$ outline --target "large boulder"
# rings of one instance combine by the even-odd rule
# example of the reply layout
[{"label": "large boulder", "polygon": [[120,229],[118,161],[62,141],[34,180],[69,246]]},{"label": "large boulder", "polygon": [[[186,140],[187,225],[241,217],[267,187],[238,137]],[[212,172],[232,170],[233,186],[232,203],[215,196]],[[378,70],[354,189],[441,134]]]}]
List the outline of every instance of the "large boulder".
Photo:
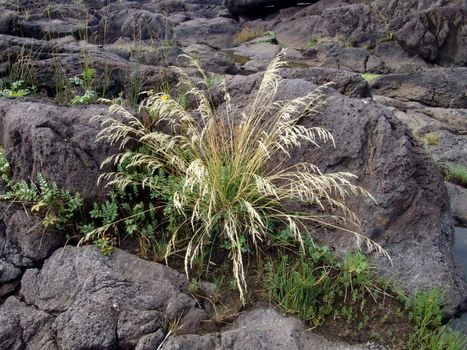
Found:
[{"label": "large boulder", "polygon": [[22,303],[15,297],[10,297],[0,308],[0,319],[9,321],[0,323],[0,339],[3,344],[10,344],[10,348],[20,348],[24,346],[33,349],[45,348],[50,349],[112,349],[116,348],[131,349],[137,347],[140,341],[147,343],[149,338],[160,343],[168,329],[170,323],[178,324],[179,334],[188,334],[199,330],[201,321],[207,318],[206,313],[197,306],[197,302],[186,294],[187,279],[184,275],[159,264],[146,261],[116,249],[111,257],[105,257],[95,248],[90,246],[79,248],[69,246],[55,252],[45,263],[41,270],[33,269],[27,270],[22,279],[20,295]]},{"label": "large boulder", "polygon": [[[392,262],[377,253],[373,258],[380,268],[380,272],[399,281],[407,291],[414,295],[418,290],[438,287],[446,291],[445,309],[446,313],[453,313],[460,307],[465,307],[467,288],[459,267],[452,253],[453,229],[448,197],[441,173],[409,131],[394,115],[392,111],[367,99],[352,99],[330,91],[327,102],[320,114],[311,119],[304,119],[303,123],[308,126],[321,126],[331,131],[336,141],[336,149],[327,144],[318,149],[302,147],[293,152],[291,162],[307,161],[319,166],[322,171],[351,171],[359,177],[359,183],[373,195],[376,201],[354,198],[347,203],[360,217],[365,235],[383,246],[391,256]],[[246,108],[258,85],[260,75],[245,77],[236,76],[232,80],[230,93],[235,107]],[[331,231],[317,233],[316,239],[340,252],[357,247],[353,235]],[[286,79],[283,83],[278,95],[278,99],[294,98],[314,89],[316,85],[302,79]]]}]

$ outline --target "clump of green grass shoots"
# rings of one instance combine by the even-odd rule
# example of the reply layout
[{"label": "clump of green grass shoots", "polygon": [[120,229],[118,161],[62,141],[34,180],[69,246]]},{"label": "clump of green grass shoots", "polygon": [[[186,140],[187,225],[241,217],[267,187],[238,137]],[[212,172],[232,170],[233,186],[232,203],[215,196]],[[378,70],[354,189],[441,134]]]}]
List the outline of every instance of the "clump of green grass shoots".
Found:
[{"label": "clump of green grass shoots", "polygon": [[[106,160],[103,165],[114,164],[121,170],[104,174],[102,178],[121,189],[135,184],[167,198],[168,215],[180,218],[173,231],[166,254],[184,251],[184,264],[187,275],[196,258],[210,247],[225,248],[232,265],[233,276],[243,303],[247,287],[244,259],[247,254],[257,251],[273,238],[275,226],[286,226],[290,230],[292,239],[302,245],[315,226],[341,229],[354,235],[358,241],[365,241],[368,247],[385,253],[382,247],[362,235],[358,218],[345,204],[345,199],[351,195],[371,196],[367,191],[353,184],[356,176],[347,172],[324,173],[314,164],[302,162],[288,166],[284,165],[292,148],[306,145],[317,146],[319,142],[335,143],[329,130],[318,127],[305,127],[298,122],[315,113],[325,102],[323,87],[292,100],[275,101],[280,81],[278,70],[286,64],[283,51],[272,62],[266,72],[255,97],[243,113],[231,113],[230,97],[224,87],[224,108],[214,108],[207,92],[192,84],[187,76],[180,72],[180,83],[191,86],[187,93],[188,99],[197,101],[197,108],[191,112],[167,94],[152,92],[142,103],[140,108],[151,115],[154,121],[151,128],[120,106],[112,106],[110,112],[118,114],[118,118],[98,117],[104,127],[97,139],[120,144],[122,151]],[[161,168],[169,177],[179,179],[179,186],[171,189],[172,193],[165,193],[167,187],[156,175]],[[286,207],[291,202],[308,204],[317,208],[317,212],[290,212]],[[86,234],[83,241],[99,238],[104,231],[97,229]],[[137,150],[124,149],[129,143],[138,144]],[[163,132],[161,125],[172,126],[173,132]],[[207,78],[196,62],[192,61],[205,79]],[[273,159],[278,160],[273,168],[267,166]]]},{"label": "clump of green grass shoots", "polygon": [[446,174],[446,179],[447,181],[455,183],[465,187],[467,186],[467,167],[462,164],[449,164],[447,165]]}]

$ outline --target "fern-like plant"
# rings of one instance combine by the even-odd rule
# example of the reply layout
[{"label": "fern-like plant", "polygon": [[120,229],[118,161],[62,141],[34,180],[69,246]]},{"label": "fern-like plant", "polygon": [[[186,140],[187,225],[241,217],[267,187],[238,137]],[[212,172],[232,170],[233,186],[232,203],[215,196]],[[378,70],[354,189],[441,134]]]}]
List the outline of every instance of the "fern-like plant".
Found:
[{"label": "fern-like plant", "polygon": [[[198,101],[196,110],[189,112],[166,93],[149,93],[149,97],[141,103],[141,109],[153,116],[155,128],[149,127],[120,106],[112,106],[109,114],[116,113],[118,118],[98,116],[103,128],[97,139],[120,144],[122,151],[107,159],[104,164],[113,164],[124,170],[103,174],[105,180],[121,189],[131,185],[141,186],[168,199],[167,205],[172,208],[171,215],[177,215],[180,219],[172,235],[167,254],[180,249],[185,250],[185,267],[187,274],[195,259],[208,246],[227,247],[232,264],[233,273],[242,301],[247,287],[243,255],[269,241],[274,233],[271,223],[288,227],[295,241],[303,245],[304,238],[315,224],[333,228],[340,228],[355,235],[383,253],[382,248],[359,233],[359,219],[346,206],[344,200],[349,195],[371,196],[368,192],[352,183],[356,176],[347,172],[322,173],[316,165],[304,162],[285,167],[278,159],[290,158],[290,149],[305,145],[318,146],[318,142],[335,142],[330,132],[320,127],[308,128],[299,124],[300,119],[315,113],[325,100],[322,87],[303,96],[287,101],[274,101],[280,81],[278,70],[285,65],[283,51],[272,62],[265,73],[257,94],[245,112],[240,114],[231,112],[230,98],[223,83],[225,101],[223,110],[214,108],[207,92],[192,84],[187,94],[189,99]],[[291,212],[286,208],[290,202],[302,202],[318,208],[319,212]],[[167,187],[156,174],[161,169],[172,178],[179,179],[180,187],[170,186],[171,193],[167,193]],[[99,238],[105,233],[97,228],[84,237],[83,241]],[[156,126],[171,125],[174,132],[169,134]],[[135,143],[140,147],[135,151],[125,149],[129,142]],[[180,71],[181,84],[189,84],[189,78]],[[276,160],[276,167],[269,164],[272,159]],[[196,62],[192,61],[202,74],[206,78]]]}]

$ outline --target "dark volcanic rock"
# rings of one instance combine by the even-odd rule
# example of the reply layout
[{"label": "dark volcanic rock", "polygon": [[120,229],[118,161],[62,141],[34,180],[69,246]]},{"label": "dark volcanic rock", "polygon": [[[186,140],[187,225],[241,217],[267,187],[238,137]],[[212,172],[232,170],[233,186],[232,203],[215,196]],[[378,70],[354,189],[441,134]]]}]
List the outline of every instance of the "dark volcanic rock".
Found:
[{"label": "dark volcanic rock", "polygon": [[467,108],[467,68],[460,67],[454,68],[435,68],[411,73],[386,75],[379,78],[370,86],[373,93],[375,94],[398,99],[404,101],[415,101],[433,107],[456,108]]},{"label": "dark volcanic rock", "polygon": [[290,79],[302,79],[317,85],[322,85],[331,82],[333,83],[333,88],[345,95],[351,97],[369,97],[369,87],[367,82],[362,78],[361,74],[329,68],[319,67],[315,67],[313,68],[301,68],[283,69],[280,73],[283,78]]},{"label": "dark volcanic rock", "polygon": [[[68,246],[55,252],[45,263],[40,271],[35,269],[27,270],[22,279],[20,295],[24,300],[24,304],[12,296],[0,308],[0,319],[11,322],[0,322],[0,339],[7,344],[19,346],[27,342],[28,348],[40,348],[45,341],[61,349],[112,349],[116,348],[129,349],[137,347],[144,349],[145,344],[159,345],[168,322],[179,322],[179,334],[196,332],[202,320],[207,317],[205,312],[197,307],[196,301],[182,292],[186,288],[187,280],[185,276],[160,264],[145,261],[117,249],[111,257],[105,257],[95,248],[90,246],[78,248]],[[16,333],[30,336],[17,337]]]},{"label": "dark volcanic rock", "polygon": [[49,314],[34,307],[29,306],[23,303],[16,298],[12,296],[0,307],[0,344],[2,349],[19,349],[23,348],[32,349],[41,349],[54,350],[58,349],[54,336],[55,332],[52,328],[53,317]]},{"label": "dark volcanic rock", "polygon": [[[24,102],[0,99],[0,141],[10,162],[12,174],[15,179],[35,180],[36,173],[42,173],[48,181],[55,181],[62,188],[79,192],[88,201],[93,201],[105,194],[104,188],[96,186],[100,164],[110,152],[110,146],[95,143],[95,137],[100,129],[98,124],[88,121],[92,116],[107,112],[107,107],[86,107],[78,108],[60,107],[46,103]],[[29,213],[21,206],[12,205],[8,203],[1,203],[0,207],[2,214],[0,224],[0,256],[5,262],[8,269],[0,274],[0,282],[6,282],[19,277],[18,268],[31,267],[41,263],[66,241],[62,234],[48,230],[43,227],[41,219]]]},{"label": "dark volcanic rock", "polygon": [[[57,45],[51,42],[0,34],[0,74],[6,74],[9,68],[14,67],[13,62],[26,62],[30,78],[35,85],[46,90],[50,96],[54,96],[59,82],[64,85],[68,85],[68,78],[82,75],[85,66],[95,69],[96,73],[94,83],[96,91],[101,91],[105,89],[108,95],[115,96],[124,90],[129,91],[128,87],[134,85],[139,92],[158,87],[167,82],[171,83],[174,78],[173,72],[169,69],[156,66],[149,66],[137,61],[139,57],[132,61],[130,44],[126,49],[129,56],[125,59],[111,52],[113,50],[100,50],[98,46],[90,44],[83,47],[77,43]],[[5,66],[5,72],[1,72],[2,62]],[[151,58],[147,57],[149,61],[158,59],[158,57]],[[157,56],[156,48],[153,54]]]},{"label": "dark volcanic rock", "polygon": [[231,19],[219,17],[213,19],[197,18],[184,22],[174,28],[175,35],[175,39],[185,45],[196,44],[205,44],[219,48],[226,48],[232,45],[234,35],[238,30],[239,24]]},{"label": "dark volcanic rock", "polygon": [[13,177],[17,179],[29,179],[40,171],[48,181],[54,181],[63,188],[78,192],[86,199],[91,200],[103,195],[103,190],[96,187],[100,164],[111,152],[111,148],[107,145],[94,142],[95,138],[100,129],[98,122],[90,122],[90,118],[96,115],[107,113],[108,107],[104,106],[89,106],[75,107],[57,106],[52,104],[32,102],[24,102],[0,99],[0,141],[10,161]]},{"label": "dark volcanic rock", "polygon": [[447,64],[465,65],[467,58],[466,44],[467,40],[467,24],[465,18],[467,9],[465,1],[459,0],[432,1],[422,0],[377,0],[375,7],[385,22],[389,31],[394,33],[400,44],[410,52],[417,54],[429,61],[437,61]]},{"label": "dark volcanic rock", "polygon": [[18,16],[16,12],[9,10],[5,9],[5,8],[0,6],[0,34],[9,34],[13,32],[17,23],[18,19]]},{"label": "dark volcanic rock", "polygon": [[447,182],[446,185],[450,198],[453,215],[458,222],[462,225],[467,226],[467,189],[457,185],[453,184]]},{"label": "dark volcanic rock", "polygon": [[129,8],[126,6],[121,6],[122,8],[116,11],[112,11],[101,19],[100,26],[100,31],[103,38],[105,37],[107,42],[112,42],[121,37],[127,37],[135,40],[158,39],[170,39],[172,36],[170,22],[168,18],[161,14],[152,12],[144,9]]}]

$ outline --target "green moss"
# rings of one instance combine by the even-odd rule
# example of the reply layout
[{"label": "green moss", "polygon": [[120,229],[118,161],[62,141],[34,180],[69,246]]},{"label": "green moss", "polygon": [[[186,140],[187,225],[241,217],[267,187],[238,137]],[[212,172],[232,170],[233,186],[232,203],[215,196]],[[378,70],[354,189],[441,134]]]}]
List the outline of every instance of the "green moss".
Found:
[{"label": "green moss", "polygon": [[366,73],[362,73],[361,76],[363,79],[369,82],[370,82],[380,77],[381,75],[382,74]]}]

